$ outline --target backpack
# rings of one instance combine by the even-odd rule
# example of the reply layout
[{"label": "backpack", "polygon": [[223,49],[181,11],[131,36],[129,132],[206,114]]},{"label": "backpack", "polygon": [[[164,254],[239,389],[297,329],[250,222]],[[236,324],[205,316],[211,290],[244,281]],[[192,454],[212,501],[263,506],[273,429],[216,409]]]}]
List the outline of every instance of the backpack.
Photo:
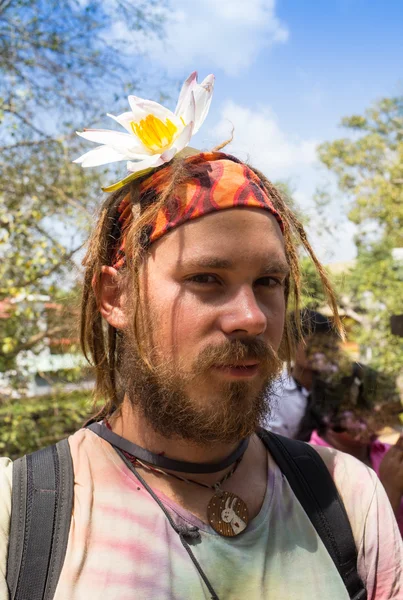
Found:
[{"label": "backpack", "polygon": [[[67,547],[73,503],[74,474],[68,439],[40,450],[16,460],[13,466],[13,483],[10,537],[7,570],[7,578],[10,600],[53,600]],[[350,524],[343,504],[329,471],[317,452],[306,443],[286,438],[260,428],[257,433],[279,467],[316,530],[330,555],[346,587],[350,600],[367,600],[366,590],[357,572],[357,552]]]}]

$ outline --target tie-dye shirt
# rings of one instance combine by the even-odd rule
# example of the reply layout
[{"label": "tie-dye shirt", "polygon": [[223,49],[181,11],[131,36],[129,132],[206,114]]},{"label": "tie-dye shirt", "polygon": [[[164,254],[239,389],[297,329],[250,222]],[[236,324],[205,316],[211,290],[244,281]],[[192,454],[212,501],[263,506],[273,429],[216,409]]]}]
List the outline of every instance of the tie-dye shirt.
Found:
[{"label": "tie-dye shirt", "polygon": [[[378,440],[374,440],[371,444],[369,450],[369,456],[372,468],[379,477],[379,474],[381,463],[383,459],[391,447],[391,445],[383,443]],[[326,440],[319,436],[318,431],[313,431],[309,442],[314,445],[328,447],[332,447]],[[400,504],[400,508],[396,517],[400,532],[403,538],[403,498]]]},{"label": "tie-dye shirt", "polygon": [[[211,596],[182,545],[179,538],[154,500],[138,481],[109,444],[88,430],[79,430],[70,440],[75,476],[74,507],[66,557],[54,600],[208,600]],[[348,600],[348,595],[339,575],[322,543],[279,469],[269,456],[267,491],[260,512],[250,523],[246,531],[236,538],[222,538],[209,527],[159,492],[158,495],[176,522],[197,526],[200,530],[200,540],[191,547],[220,600],[284,600],[322,598],[329,600]],[[327,448],[317,448],[328,465],[344,501],[352,526],[359,554],[359,572],[367,587],[369,600],[398,600],[403,598],[402,564],[403,554],[400,536],[393,514],[384,491],[373,471],[349,456]],[[4,517],[9,501],[9,491],[0,510],[0,531],[6,527]],[[0,591],[5,584],[1,577],[6,552],[4,545],[0,550]],[[7,595],[0,595],[0,600],[6,600]]]}]

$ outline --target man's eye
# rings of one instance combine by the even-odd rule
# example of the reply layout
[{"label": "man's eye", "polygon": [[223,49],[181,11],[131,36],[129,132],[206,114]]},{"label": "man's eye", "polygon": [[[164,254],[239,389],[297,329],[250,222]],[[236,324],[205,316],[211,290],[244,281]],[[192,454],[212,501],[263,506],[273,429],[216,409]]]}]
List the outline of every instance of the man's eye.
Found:
[{"label": "man's eye", "polygon": [[267,276],[268,277],[263,277],[256,280],[255,285],[257,285],[265,287],[269,287],[273,288],[274,287],[281,286],[283,283],[281,279]]},{"label": "man's eye", "polygon": [[216,276],[209,274],[200,274],[192,276],[187,280],[194,283],[203,284],[213,284],[218,282],[218,280]]}]

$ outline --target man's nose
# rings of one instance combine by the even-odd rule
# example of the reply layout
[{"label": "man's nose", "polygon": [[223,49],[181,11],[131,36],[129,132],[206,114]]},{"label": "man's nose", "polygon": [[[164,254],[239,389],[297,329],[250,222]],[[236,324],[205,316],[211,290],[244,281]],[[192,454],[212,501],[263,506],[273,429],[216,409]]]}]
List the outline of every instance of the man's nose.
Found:
[{"label": "man's nose", "polygon": [[230,298],[223,308],[221,316],[221,328],[225,334],[229,336],[240,333],[252,336],[257,336],[262,334],[266,330],[267,324],[267,317],[262,307],[257,300],[253,289],[248,286],[240,289],[235,293]]}]

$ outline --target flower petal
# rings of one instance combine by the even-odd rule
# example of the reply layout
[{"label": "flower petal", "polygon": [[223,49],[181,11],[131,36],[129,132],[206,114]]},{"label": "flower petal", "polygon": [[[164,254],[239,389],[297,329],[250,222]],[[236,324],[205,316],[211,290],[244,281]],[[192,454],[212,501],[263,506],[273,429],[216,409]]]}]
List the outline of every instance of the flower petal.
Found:
[{"label": "flower petal", "polygon": [[175,114],[179,116],[184,112],[188,103],[189,99],[190,92],[194,89],[195,84],[197,84],[197,71],[194,71],[185,81],[181,89],[175,111]]},{"label": "flower petal", "polygon": [[176,147],[173,146],[162,153],[161,156],[162,164],[170,162],[174,157],[177,153]]},{"label": "flower petal", "polygon": [[139,102],[144,100],[135,96],[129,96],[128,99],[130,106],[132,114],[132,120],[136,122],[140,121],[146,117],[148,113],[144,109],[139,106]]},{"label": "flower petal", "polygon": [[193,91],[195,99],[196,106],[196,110],[195,125],[193,133],[195,133],[199,130],[205,119],[208,113],[210,106],[212,98],[214,87],[215,78],[214,75],[208,75],[203,81],[200,85],[196,85]]},{"label": "flower petal", "polygon": [[103,145],[96,148],[86,153],[72,162],[76,163],[81,164],[83,168],[98,166],[106,164],[123,160],[127,160],[129,157],[108,146]]},{"label": "flower petal", "polygon": [[161,165],[165,162],[161,155],[155,154],[137,162],[127,162],[127,168],[129,172],[135,173],[148,168],[154,168]]},{"label": "flower petal", "polygon": [[97,130],[86,130],[83,132],[77,132],[78,135],[83,138],[96,143],[110,146],[119,151],[128,151],[140,154],[146,154],[145,149],[134,134],[131,135],[127,133],[99,129]]},{"label": "flower petal", "polygon": [[193,134],[194,130],[194,123],[192,120],[183,130],[176,140],[175,139],[174,145],[172,149],[175,150],[175,155],[184,149],[189,143]]},{"label": "flower petal", "polygon": [[144,118],[149,114],[152,114],[158,118],[164,123],[168,119],[174,123],[178,128],[181,124],[180,119],[171,111],[158,103],[153,101],[146,100],[133,96],[129,96],[129,102],[133,113],[137,112],[139,115],[141,110],[142,117],[135,119],[139,121]]},{"label": "flower petal", "polygon": [[182,128],[184,124],[186,126],[191,122],[195,123],[196,113],[196,106],[194,93],[192,90],[188,99],[188,101],[184,111],[181,115]]},{"label": "flower petal", "polygon": [[123,179],[109,186],[101,188],[103,191],[109,193],[118,190],[128,183],[152,172],[157,167],[171,161],[176,153],[176,148],[170,148],[162,154],[151,157],[137,163],[128,163],[127,165],[128,169],[136,168],[136,171],[132,172]]},{"label": "flower petal", "polygon": [[123,127],[131,134],[133,134],[133,130],[131,124],[134,120],[134,116],[132,112],[128,111],[117,116],[107,113],[107,117],[108,116],[113,119],[117,122]]}]

